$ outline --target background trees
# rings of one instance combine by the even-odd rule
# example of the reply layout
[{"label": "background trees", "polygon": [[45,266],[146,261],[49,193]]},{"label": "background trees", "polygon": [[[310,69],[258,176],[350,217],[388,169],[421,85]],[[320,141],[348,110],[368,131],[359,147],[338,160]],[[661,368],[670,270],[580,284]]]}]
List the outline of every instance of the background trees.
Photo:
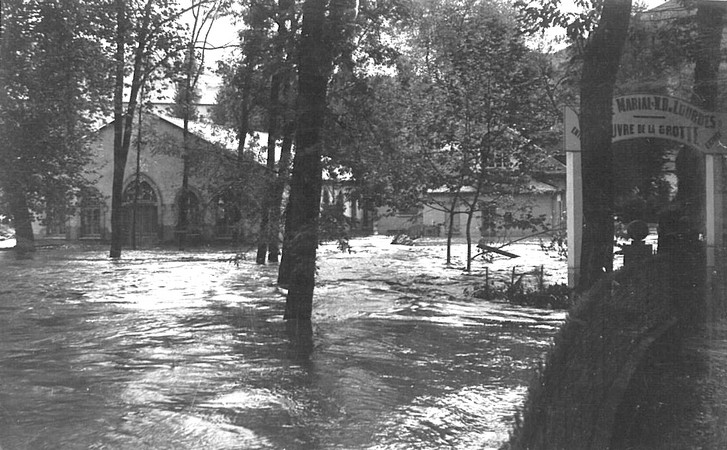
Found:
[{"label": "background trees", "polygon": [[[544,156],[535,154],[542,149],[530,141],[529,134],[534,135],[551,124],[540,114],[546,105],[541,102],[539,79],[534,58],[519,34],[513,11],[506,5],[488,1],[472,2],[432,2],[423,15],[415,38],[417,51],[413,59],[422,62],[416,108],[425,113],[414,118],[418,128],[417,134],[423,139],[423,153],[432,170],[427,184],[429,189],[447,189],[451,194],[451,204],[439,206],[449,214],[448,241],[452,238],[454,216],[463,213],[457,204],[463,204],[467,220],[467,239],[471,244],[470,225],[485,196],[503,201],[507,194],[526,189],[524,177],[532,171],[532,164]],[[472,189],[471,195],[461,195],[463,189]]]},{"label": "background trees", "polygon": [[613,237],[614,233],[613,210],[613,155],[611,149],[612,107],[614,89],[621,55],[626,39],[631,11],[631,0],[605,0],[597,26],[588,38],[585,46],[580,91],[580,112],[583,194],[583,235],[579,289],[588,289],[605,273],[613,270]]},{"label": "background trees", "polygon": [[189,211],[193,197],[189,191],[190,161],[190,133],[189,129],[190,121],[195,119],[197,114],[196,105],[199,98],[198,82],[204,69],[206,47],[208,36],[214,25],[221,8],[221,2],[215,1],[208,4],[193,3],[190,12],[192,19],[185,45],[184,59],[181,72],[182,76],[177,82],[177,88],[175,98],[176,115],[183,120],[183,137],[182,156],[183,164],[181,190],[179,201],[178,220],[177,226],[178,248],[184,251],[186,244],[186,239],[189,232]]},{"label": "background trees", "polygon": [[318,242],[318,221],[320,213],[322,141],[321,136],[326,111],[328,83],[334,67],[334,62],[342,47],[350,36],[352,22],[357,13],[357,5],[346,1],[306,0],[303,5],[303,12],[298,71],[298,98],[296,108],[296,146],[291,183],[290,205],[287,212],[284,246],[284,258],[289,258],[290,277],[284,318],[291,320],[309,320],[311,316],[316,265],[315,261]]},{"label": "background trees", "polygon": [[107,39],[110,21],[106,2],[87,2],[75,0],[65,0],[58,2],[28,1],[8,1],[1,4],[0,57],[0,158],[0,188],[4,193],[16,229],[17,249],[22,252],[33,248],[32,221],[36,214],[43,214],[46,222],[56,221],[61,226],[71,211],[71,200],[85,182],[83,175],[87,154],[84,145],[98,115],[103,112],[110,96],[109,64],[102,43]]},{"label": "background trees", "polygon": [[[120,258],[123,240],[123,190],[124,174],[132,138],[133,123],[141,89],[157,72],[171,69],[171,61],[183,55],[186,47],[181,37],[181,26],[177,21],[184,10],[178,8],[174,0],[147,0],[137,9],[136,4],[128,3],[124,0],[114,0],[115,27],[113,60],[114,68],[113,108],[115,136],[114,141],[114,167],[111,206],[111,233],[110,258]],[[129,76],[130,78],[128,93],[125,88]]]},{"label": "background trees", "polygon": [[392,9],[389,21],[373,35],[384,38],[359,53],[371,55],[368,64],[357,63],[354,70],[340,70],[334,78],[331,93],[331,115],[326,147],[333,161],[349,169],[356,187],[353,195],[376,206],[386,205],[395,209],[405,209],[428,201],[431,207],[435,202],[425,194],[432,190],[451,193],[446,202],[435,206],[450,215],[449,238],[454,228],[451,224],[457,214],[464,214],[471,223],[485,195],[502,199],[516,190],[524,188],[523,179],[537,159],[535,153],[543,150],[533,140],[545,145],[551,142],[553,133],[547,131],[556,119],[549,97],[542,95],[543,79],[550,76],[538,55],[526,47],[513,20],[514,12],[501,3],[486,1],[419,2],[406,11]]}]

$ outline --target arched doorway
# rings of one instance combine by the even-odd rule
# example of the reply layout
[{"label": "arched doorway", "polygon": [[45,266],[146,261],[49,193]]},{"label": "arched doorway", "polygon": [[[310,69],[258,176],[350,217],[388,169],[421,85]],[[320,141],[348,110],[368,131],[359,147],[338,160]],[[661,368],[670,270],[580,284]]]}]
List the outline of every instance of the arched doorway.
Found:
[{"label": "arched doorway", "polygon": [[[722,168],[727,150],[721,139],[727,135],[727,114],[702,110],[684,100],[667,96],[647,94],[633,94],[613,98],[613,119],[612,142],[641,138],[656,138],[670,140],[696,149],[704,155],[705,175],[704,195],[705,199],[704,239],[706,250],[706,265],[708,269],[715,266],[717,256],[723,241]],[[577,285],[581,259],[580,250],[583,226],[580,129],[578,111],[566,106],[564,113],[564,142],[567,159],[567,195],[568,275],[570,287]]]},{"label": "arched doorway", "polygon": [[137,181],[131,182],[126,188],[123,195],[124,227],[125,244],[133,247],[153,245],[159,242],[159,230],[158,197],[154,189],[148,181],[144,180],[140,180],[137,187]]}]

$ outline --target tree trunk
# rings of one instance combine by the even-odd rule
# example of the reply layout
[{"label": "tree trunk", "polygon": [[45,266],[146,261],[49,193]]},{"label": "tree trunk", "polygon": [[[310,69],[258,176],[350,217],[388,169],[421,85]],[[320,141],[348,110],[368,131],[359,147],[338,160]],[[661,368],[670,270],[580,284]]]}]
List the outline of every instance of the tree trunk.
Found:
[{"label": "tree trunk", "polygon": [[277,284],[281,287],[287,289],[290,284],[292,268],[291,260],[289,257],[291,236],[289,232],[292,227],[290,219],[291,218],[290,209],[291,203],[289,198],[286,206],[284,215],[285,219],[285,229],[283,241],[283,249],[278,272]]},{"label": "tree trunk", "polygon": [[178,232],[178,250],[184,251],[186,247],[189,224],[189,203],[188,199],[189,189],[189,142],[188,117],[184,117],[183,142],[183,159],[182,157],[183,167],[181,193],[179,199],[179,212],[177,234]]},{"label": "tree trunk", "polygon": [[696,15],[698,35],[697,41],[699,46],[696,55],[694,74],[693,104],[709,111],[715,111],[717,107],[717,100],[719,92],[719,84],[718,75],[721,58],[721,45],[724,23],[724,5],[716,6],[702,3],[698,7]]},{"label": "tree trunk", "polygon": [[281,80],[280,74],[274,74],[271,78],[268,109],[268,126],[267,159],[266,165],[271,178],[266,181],[268,188],[265,192],[263,200],[256,261],[257,264],[265,264],[268,249],[273,239],[271,227],[271,222],[272,208],[274,204],[274,185],[276,181],[273,179],[275,171],[276,161],[275,151],[276,147],[278,131],[279,105],[279,99]]},{"label": "tree trunk", "polygon": [[138,39],[134,57],[133,74],[127,108],[125,115],[123,109],[124,67],[124,60],[125,41],[127,33],[126,5],[124,0],[116,0],[117,28],[115,61],[116,65],[114,99],[114,162],[112,186],[111,238],[110,258],[120,258],[123,241],[123,188],[124,176],[131,140],[134,113],[137,105],[138,96],[142,83],[142,74],[153,0],[147,0],[142,21],[139,27]]},{"label": "tree trunk", "polygon": [[237,158],[236,160],[238,169],[242,169],[244,158],[244,151],[248,133],[249,131],[249,113],[247,112],[247,108],[243,106],[244,111],[242,113],[236,130],[238,139]]},{"label": "tree trunk", "polygon": [[[723,7],[699,3],[695,19],[698,32],[696,57],[694,71],[694,82],[692,100],[693,104],[708,111],[716,111],[719,92],[718,73],[721,60],[721,45],[724,23],[724,12]],[[705,184],[704,163],[704,157],[698,150],[685,146],[679,152],[676,162],[676,173],[679,181],[677,194],[675,200],[681,209],[680,214],[693,220],[692,226],[704,232],[705,207],[704,188]]]},{"label": "tree trunk", "polygon": [[303,5],[302,33],[300,44],[300,57],[298,73],[299,87],[297,110],[296,150],[291,185],[288,225],[286,236],[289,242],[288,256],[291,267],[284,319],[289,320],[309,320],[312,314],[312,303],[315,280],[316,260],[322,179],[321,170],[321,135],[326,107],[326,91],[332,63],[331,53],[325,41],[326,0],[306,0]]},{"label": "tree trunk", "polygon": [[16,242],[15,251],[18,258],[24,257],[30,252],[35,252],[34,239],[31,216],[27,202],[25,193],[21,187],[17,192],[11,193],[10,198],[10,211],[12,215]]},{"label": "tree trunk", "polygon": [[446,258],[446,265],[448,268],[451,264],[451,249],[452,241],[454,230],[454,220],[456,213],[456,207],[459,197],[459,192],[457,192],[454,197],[449,212],[448,210],[449,216],[449,225],[447,228]]},{"label": "tree trunk", "polygon": [[481,173],[478,181],[472,203],[467,206],[469,206],[467,215],[466,228],[467,256],[466,271],[471,273],[472,259],[472,244],[471,225],[478,206],[479,198],[483,185],[483,179],[484,174]]},{"label": "tree trunk", "polygon": [[[12,176],[3,170],[4,178],[0,184],[0,188],[5,188],[9,203],[9,211],[12,216],[16,242],[15,251],[17,257],[24,257],[27,253],[35,250],[31,216],[27,201],[24,183],[14,180]],[[9,64],[13,50],[10,40],[15,34],[14,26],[24,26],[21,22],[13,21],[13,13],[18,13],[14,9],[18,5],[0,5],[0,66]],[[2,71],[0,78],[0,106],[7,105],[9,95],[6,80],[7,74]],[[13,150],[0,152],[4,158],[10,157],[15,158],[22,149],[14,148]],[[10,19],[2,17],[3,7],[10,8]],[[7,136],[3,136],[4,140],[0,145],[5,146],[12,145],[7,141]],[[6,160],[1,164],[8,164]],[[6,129],[1,129],[1,133]]]},{"label": "tree trunk", "polygon": [[605,0],[599,24],[589,38],[585,48],[581,85],[580,126],[581,130],[583,197],[583,217],[582,258],[578,290],[587,290],[605,273],[613,270],[613,246],[614,232],[612,175],[613,171],[613,158],[611,149],[613,92],[622,52],[627,35],[631,9],[631,0]]},{"label": "tree trunk", "polygon": [[117,19],[116,48],[115,59],[116,71],[115,75],[114,102],[114,164],[112,184],[111,213],[111,239],[110,258],[117,258],[121,257],[121,250],[123,239],[123,218],[122,214],[123,194],[123,181],[126,156],[123,151],[123,127],[124,123],[123,106],[124,69],[126,22],[125,12],[126,6],[124,0],[115,0]]},{"label": "tree trunk", "polygon": [[271,236],[268,248],[268,262],[278,262],[280,250],[279,245],[282,215],[281,214],[284,190],[289,180],[290,162],[295,124],[292,122],[286,126],[286,130],[281,147],[281,154],[278,166],[277,176],[275,182],[273,196],[273,202],[270,215],[270,234]]}]

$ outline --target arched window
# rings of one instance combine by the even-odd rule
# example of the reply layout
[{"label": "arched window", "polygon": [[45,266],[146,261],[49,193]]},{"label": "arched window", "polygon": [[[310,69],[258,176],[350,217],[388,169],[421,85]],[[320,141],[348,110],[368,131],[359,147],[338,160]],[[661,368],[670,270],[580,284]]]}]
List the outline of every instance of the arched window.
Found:
[{"label": "arched window", "polygon": [[138,198],[136,195],[136,182],[130,183],[125,190],[123,199],[125,204],[135,202],[135,196],[138,203],[157,204],[157,199],[156,194],[150,184],[146,181],[139,181]]}]

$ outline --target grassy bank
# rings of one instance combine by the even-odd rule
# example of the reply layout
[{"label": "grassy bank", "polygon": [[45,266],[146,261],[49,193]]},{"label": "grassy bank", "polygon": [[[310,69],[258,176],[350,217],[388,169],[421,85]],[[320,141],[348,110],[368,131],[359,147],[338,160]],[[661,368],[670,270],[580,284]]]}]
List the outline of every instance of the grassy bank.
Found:
[{"label": "grassy bank", "polygon": [[[701,282],[697,255],[677,263],[666,259],[654,259],[633,269],[620,271],[603,280],[579,300],[569,313],[569,317],[556,337],[545,364],[532,384],[521,416],[516,424],[510,441],[504,448],[513,449],[662,448],[696,448],[671,446],[679,429],[673,425],[680,422],[695,423],[692,418],[666,414],[692,403],[683,400],[691,395],[684,389],[686,380],[700,370],[699,364],[685,357],[685,342],[696,334],[703,317],[704,306],[701,302]],[[654,409],[652,405],[672,397],[671,407]],[[694,414],[698,409],[693,405],[680,413],[686,415]],[[648,428],[652,431],[647,437],[639,428]],[[688,436],[683,433],[679,445],[684,445]],[[643,413],[650,408],[655,414]]]}]

